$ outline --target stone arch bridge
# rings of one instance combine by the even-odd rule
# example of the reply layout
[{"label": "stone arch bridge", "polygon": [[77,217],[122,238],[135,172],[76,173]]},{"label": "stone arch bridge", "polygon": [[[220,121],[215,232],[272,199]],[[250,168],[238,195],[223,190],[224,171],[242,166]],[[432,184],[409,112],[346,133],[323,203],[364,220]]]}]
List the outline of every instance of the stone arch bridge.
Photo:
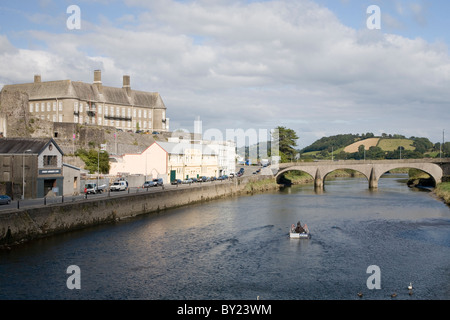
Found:
[{"label": "stone arch bridge", "polygon": [[316,188],[323,188],[323,182],[328,174],[336,170],[343,169],[350,169],[359,172],[365,176],[369,183],[369,188],[374,189],[378,188],[378,181],[383,174],[391,170],[399,168],[411,168],[418,169],[427,173],[433,178],[436,184],[442,182],[442,177],[450,175],[450,158],[444,159],[415,159],[393,160],[351,160],[329,161],[306,162],[288,163],[279,164],[278,169],[274,174],[278,182],[282,174],[289,171],[302,171],[308,173],[314,180],[314,184]]}]

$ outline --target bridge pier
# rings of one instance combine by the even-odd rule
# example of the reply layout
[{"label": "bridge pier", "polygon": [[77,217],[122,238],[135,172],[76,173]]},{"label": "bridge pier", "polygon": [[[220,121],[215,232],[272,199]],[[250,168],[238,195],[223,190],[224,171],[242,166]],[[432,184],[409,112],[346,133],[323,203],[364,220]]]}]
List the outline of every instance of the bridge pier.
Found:
[{"label": "bridge pier", "polygon": [[373,166],[372,168],[369,180],[369,189],[377,189],[378,187],[378,180],[375,172],[375,168]]},{"label": "bridge pier", "polygon": [[323,190],[323,180],[319,171],[319,169],[317,169],[316,172],[314,182],[314,186],[316,190],[318,189]]}]

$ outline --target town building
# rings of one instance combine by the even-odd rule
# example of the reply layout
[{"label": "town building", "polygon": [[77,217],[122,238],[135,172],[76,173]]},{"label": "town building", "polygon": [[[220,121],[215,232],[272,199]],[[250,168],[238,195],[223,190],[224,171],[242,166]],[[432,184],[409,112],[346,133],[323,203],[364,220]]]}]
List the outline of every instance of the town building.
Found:
[{"label": "town building", "polygon": [[81,169],[81,168],[75,166],[70,164],[64,163],[63,164],[63,175],[64,179],[63,186],[63,191],[62,195],[67,196],[77,195],[80,194]]},{"label": "town building", "polygon": [[162,178],[166,184],[176,179],[196,178],[202,176],[216,176],[219,174],[218,163],[218,156],[216,152],[207,146],[198,144],[194,144],[187,142],[164,142],[156,141],[140,154],[125,154],[121,156],[111,157],[110,167],[110,174],[119,176],[136,175],[145,175],[147,179]]},{"label": "town building", "polygon": [[[122,89],[102,85],[101,70],[94,70],[94,83],[87,83],[79,81],[64,80],[50,81],[41,81],[41,75],[34,75],[34,82],[21,84],[4,85],[2,92],[20,92],[28,95],[28,110],[30,115],[56,123],[66,123],[87,124],[112,127],[126,131],[135,131],[164,132],[169,131],[169,120],[166,116],[166,107],[159,93],[139,91],[131,89],[130,75],[124,75]],[[6,125],[2,126],[0,122],[0,130],[7,137]]]},{"label": "town building", "polygon": [[0,193],[10,195],[13,199],[34,198],[43,197],[49,195],[63,195],[63,152],[52,138],[0,138]]}]

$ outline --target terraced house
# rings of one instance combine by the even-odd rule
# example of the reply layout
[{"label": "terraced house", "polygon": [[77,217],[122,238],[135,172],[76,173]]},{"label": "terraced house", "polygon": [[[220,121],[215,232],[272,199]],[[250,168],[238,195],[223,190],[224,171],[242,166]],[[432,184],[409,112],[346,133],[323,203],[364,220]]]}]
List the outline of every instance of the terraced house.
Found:
[{"label": "terraced house", "polygon": [[139,130],[153,132],[164,132],[169,130],[169,120],[166,116],[166,107],[159,93],[131,90],[130,76],[123,75],[123,88],[103,86],[101,78],[101,70],[95,70],[93,84],[79,81],[64,80],[41,82],[41,75],[35,75],[32,83],[5,85],[1,91],[15,92],[13,91],[23,92],[28,95],[30,114],[41,119],[50,121],[114,127],[126,131],[135,131]]}]

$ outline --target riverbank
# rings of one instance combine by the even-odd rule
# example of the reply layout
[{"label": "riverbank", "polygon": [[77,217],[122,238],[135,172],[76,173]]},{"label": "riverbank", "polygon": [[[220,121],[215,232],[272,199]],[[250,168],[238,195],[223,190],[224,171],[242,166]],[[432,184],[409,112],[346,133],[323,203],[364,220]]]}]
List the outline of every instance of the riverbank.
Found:
[{"label": "riverbank", "polygon": [[439,185],[435,188],[434,192],[436,195],[438,197],[443,200],[446,204],[450,206],[450,182],[445,182],[438,184]]},{"label": "riverbank", "polygon": [[57,234],[102,224],[110,223],[142,215],[159,213],[165,210],[227,197],[252,194],[265,191],[279,189],[274,177],[257,175],[216,183],[205,183],[186,188],[162,189],[156,192],[148,193],[125,194],[112,198],[87,199],[83,201],[74,203],[60,203],[43,206],[39,206],[21,209],[13,209],[0,213],[0,248],[10,248],[14,245]]}]

